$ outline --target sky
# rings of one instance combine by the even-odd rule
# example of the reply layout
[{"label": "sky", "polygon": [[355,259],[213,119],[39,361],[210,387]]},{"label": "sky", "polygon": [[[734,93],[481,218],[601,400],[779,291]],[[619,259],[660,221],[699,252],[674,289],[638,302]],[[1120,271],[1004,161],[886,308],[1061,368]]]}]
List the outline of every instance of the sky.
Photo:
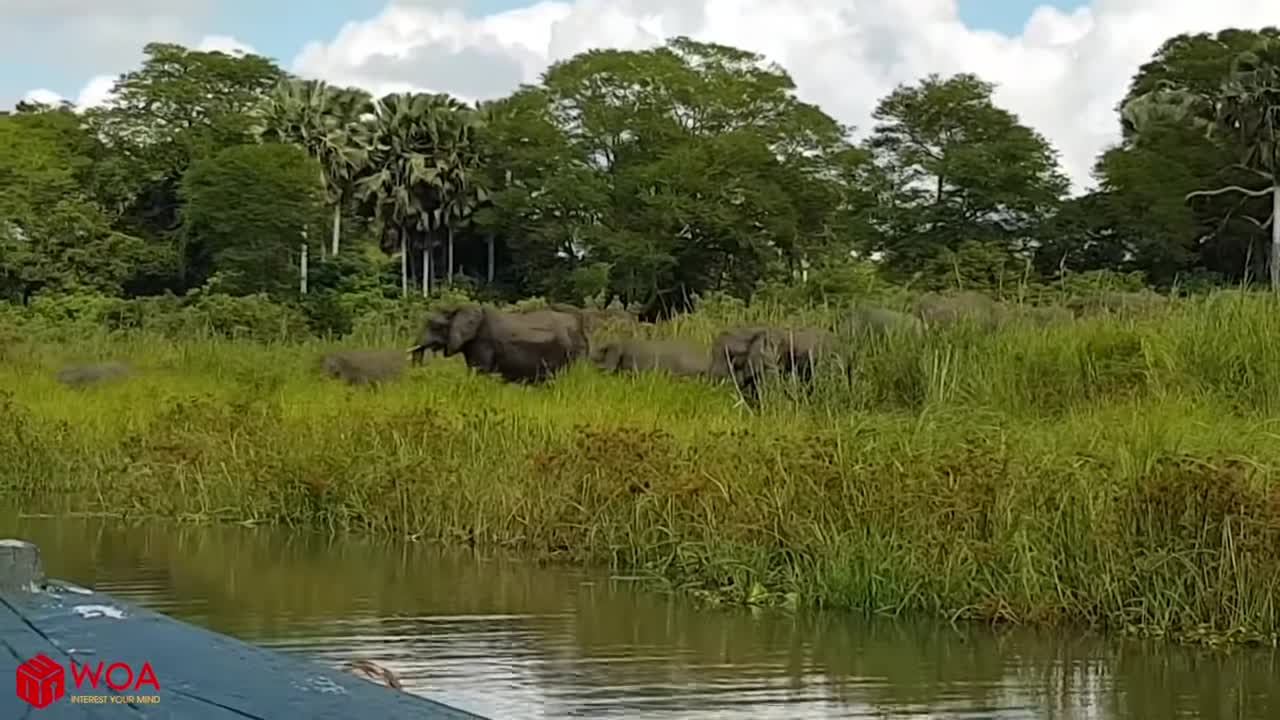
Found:
[{"label": "sky", "polygon": [[1136,68],[1167,38],[1178,33],[1280,24],[1280,3],[1257,0],[763,0],[283,0],[0,0],[0,109],[23,99],[68,99],[84,107],[105,101],[115,77],[140,65],[144,43],[165,40],[203,49],[257,51],[298,75],[364,87],[374,93],[413,90],[449,92],[468,100],[502,96],[522,82],[535,82],[549,63],[595,47],[641,49],[678,34],[749,49],[783,65],[796,81],[799,95],[855,128],[855,137],[870,131],[875,103],[897,85],[933,73],[973,72],[996,84],[995,100],[1052,142],[1077,192],[1088,187],[1094,157],[1119,137],[1115,108]]}]

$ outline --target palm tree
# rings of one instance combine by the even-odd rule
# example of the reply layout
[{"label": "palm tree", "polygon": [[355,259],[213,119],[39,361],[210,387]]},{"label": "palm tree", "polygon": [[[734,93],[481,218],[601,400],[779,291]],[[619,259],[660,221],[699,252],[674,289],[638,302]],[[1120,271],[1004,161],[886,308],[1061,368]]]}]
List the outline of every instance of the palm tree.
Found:
[{"label": "palm tree", "polygon": [[456,230],[470,224],[474,211],[489,195],[481,180],[480,161],[475,135],[479,120],[473,109],[463,106],[453,110],[448,116],[453,122],[435,124],[436,144],[439,150],[435,188],[441,203],[441,212],[436,227],[445,231],[447,238],[447,283],[451,287],[456,268],[454,260],[454,238]]},{"label": "palm tree", "polygon": [[[470,212],[474,214],[490,197],[491,190],[501,191],[512,186],[514,178],[508,163],[502,161],[493,146],[492,132],[505,118],[511,99],[492,101],[479,101],[476,108],[477,126],[485,130],[485,137],[480,144],[484,162],[488,164],[490,187],[482,188]],[[493,284],[495,275],[495,254],[496,232],[492,225],[483,221],[479,223],[485,226],[484,233],[486,245],[487,264],[486,277],[488,283]],[[492,205],[487,209],[480,212],[493,212]],[[469,219],[474,219],[474,215],[468,214]]]},{"label": "palm tree", "polygon": [[450,283],[453,275],[453,228],[471,212],[477,192],[471,178],[478,161],[471,140],[474,121],[466,105],[446,94],[412,94],[392,93],[374,103],[374,119],[361,140],[367,157],[362,175],[356,182],[357,196],[364,201],[383,231],[384,251],[391,251],[385,242],[390,238],[398,242],[402,265],[402,291],[408,294],[409,252],[421,251],[421,286],[424,294],[429,293],[432,276],[432,256],[439,231],[444,230],[448,238],[447,260]]},{"label": "palm tree", "polygon": [[253,131],[260,141],[288,142],[301,146],[321,164],[321,182],[333,213],[332,242],[331,252],[336,257],[340,248],[342,208],[352,193],[356,173],[366,162],[364,149],[355,141],[361,117],[371,109],[371,99],[367,93],[359,89],[330,87],[324,81],[289,79],[281,82],[256,110],[256,120]]}]

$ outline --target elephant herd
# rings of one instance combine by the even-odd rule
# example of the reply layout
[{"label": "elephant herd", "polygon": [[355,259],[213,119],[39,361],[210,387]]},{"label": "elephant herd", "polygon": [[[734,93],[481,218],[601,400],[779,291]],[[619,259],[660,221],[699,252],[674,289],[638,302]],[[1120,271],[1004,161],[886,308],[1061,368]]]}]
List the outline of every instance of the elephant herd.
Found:
[{"label": "elephant herd", "polygon": [[[847,379],[853,370],[853,350],[858,343],[895,333],[920,336],[929,329],[968,323],[981,330],[994,330],[1018,314],[1038,326],[1071,321],[1081,311],[1062,307],[1039,307],[1017,310],[975,292],[952,295],[928,294],[917,300],[910,313],[871,305],[858,305],[833,327],[795,327],[748,325],[727,328],[718,333],[708,347],[687,340],[628,337],[592,343],[593,328],[602,321],[621,320],[623,325],[638,323],[634,317],[620,311],[600,311],[559,304],[527,310],[503,310],[469,303],[435,311],[427,317],[417,341],[406,351],[414,364],[421,364],[429,352],[449,357],[460,354],[470,369],[516,383],[535,384],[545,382],[573,363],[583,360],[608,373],[663,371],[676,376],[732,382],[748,402],[756,401],[763,378],[779,372],[809,385],[821,366],[832,362]],[[330,374],[353,383],[377,382],[406,358],[398,351],[354,351],[335,352],[323,359]]]},{"label": "elephant herd", "polygon": [[[374,349],[342,350],[323,355],[318,365],[325,374],[353,385],[374,385],[396,379],[408,364],[422,364],[428,352],[450,357],[459,354],[470,369],[521,384],[541,384],[581,359],[608,373],[664,371],[675,376],[733,383],[746,401],[755,404],[764,378],[775,373],[794,377],[810,388],[819,369],[831,363],[846,380],[852,377],[855,348],[888,335],[922,336],[931,329],[967,324],[981,331],[994,330],[1017,316],[1037,326],[1064,323],[1095,311],[1126,312],[1159,306],[1166,298],[1152,293],[1110,293],[1064,306],[1021,307],[1005,305],[977,292],[948,295],[929,293],[916,300],[909,313],[868,304],[859,304],[829,327],[744,325],[722,329],[708,346],[685,340],[630,336],[593,343],[590,338],[603,322],[621,327],[639,324],[637,317],[620,310],[595,310],[560,304],[524,310],[503,310],[475,304],[464,304],[436,310],[428,316],[415,343],[407,351]],[[121,362],[65,367],[57,376],[65,385],[80,386],[129,375],[130,369]]]},{"label": "elephant herd", "polygon": [[[721,332],[709,350],[687,340],[626,338],[591,346],[590,337],[595,312],[561,304],[526,311],[509,311],[470,304],[435,311],[427,318],[417,342],[407,350],[415,365],[422,362],[427,352],[437,352],[446,357],[461,355],[469,369],[517,383],[536,384],[547,381],[576,361],[587,360],[600,370],[614,373],[659,370],[683,377],[731,378],[750,397],[764,373],[776,369],[810,378],[819,359],[837,349],[836,336],[830,331],[805,328],[792,330],[764,327],[739,327]],[[335,362],[334,355],[350,359],[353,353],[382,351],[350,351],[327,356],[326,362]],[[390,361],[390,355],[380,354],[373,366],[386,366]],[[361,373],[334,374],[350,381]]]}]

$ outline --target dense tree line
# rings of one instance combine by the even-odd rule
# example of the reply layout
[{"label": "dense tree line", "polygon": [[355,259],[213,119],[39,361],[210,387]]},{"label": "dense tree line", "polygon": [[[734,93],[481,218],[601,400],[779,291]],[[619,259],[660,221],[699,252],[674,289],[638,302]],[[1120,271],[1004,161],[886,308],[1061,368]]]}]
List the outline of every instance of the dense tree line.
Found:
[{"label": "dense tree line", "polygon": [[148,44],[142,66],[118,78],[112,101],[87,111],[25,103],[0,117],[0,296],[22,304],[43,293],[94,292],[126,297],[204,291],[300,300],[299,268],[306,248],[308,297],[359,291],[391,295],[457,285],[499,299],[535,295],[574,302],[615,299],[655,315],[687,308],[692,297],[716,291],[747,300],[768,283],[840,289],[839,279],[861,270],[918,287],[1009,288],[1095,271],[1137,273],[1152,287],[1205,287],[1268,277],[1280,287],[1280,90],[1280,30],[1265,28],[1173,37],[1139,68],[1116,115],[1123,139],[1096,159],[1097,190],[1072,198],[1051,144],[992,101],[993,86],[974,75],[932,76],[899,87],[880,101],[865,141],[817,107],[799,100],[787,71],[743,50],[679,38],[647,51],[592,50],[551,66],[538,83],[474,107],[443,94],[370,94],[293,77],[266,58]]}]

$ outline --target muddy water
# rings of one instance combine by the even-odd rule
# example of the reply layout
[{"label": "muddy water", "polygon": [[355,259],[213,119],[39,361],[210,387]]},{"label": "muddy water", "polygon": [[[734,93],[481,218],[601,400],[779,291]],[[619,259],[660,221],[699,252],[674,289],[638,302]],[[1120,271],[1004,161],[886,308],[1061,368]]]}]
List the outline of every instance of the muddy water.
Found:
[{"label": "muddy water", "polygon": [[1280,655],[1273,651],[1210,653],[1151,643],[1105,641],[1073,634],[958,628],[928,622],[872,621],[841,615],[789,615],[699,610],[672,598],[641,592],[632,582],[603,575],[362,540],[337,540],[261,529],[123,524],[115,521],[26,518],[0,512],[0,537],[23,537],[41,545],[47,572],[242,639],[317,658],[333,665],[364,656],[398,671],[407,690],[494,718],[858,718],[1247,719],[1280,718]]}]

